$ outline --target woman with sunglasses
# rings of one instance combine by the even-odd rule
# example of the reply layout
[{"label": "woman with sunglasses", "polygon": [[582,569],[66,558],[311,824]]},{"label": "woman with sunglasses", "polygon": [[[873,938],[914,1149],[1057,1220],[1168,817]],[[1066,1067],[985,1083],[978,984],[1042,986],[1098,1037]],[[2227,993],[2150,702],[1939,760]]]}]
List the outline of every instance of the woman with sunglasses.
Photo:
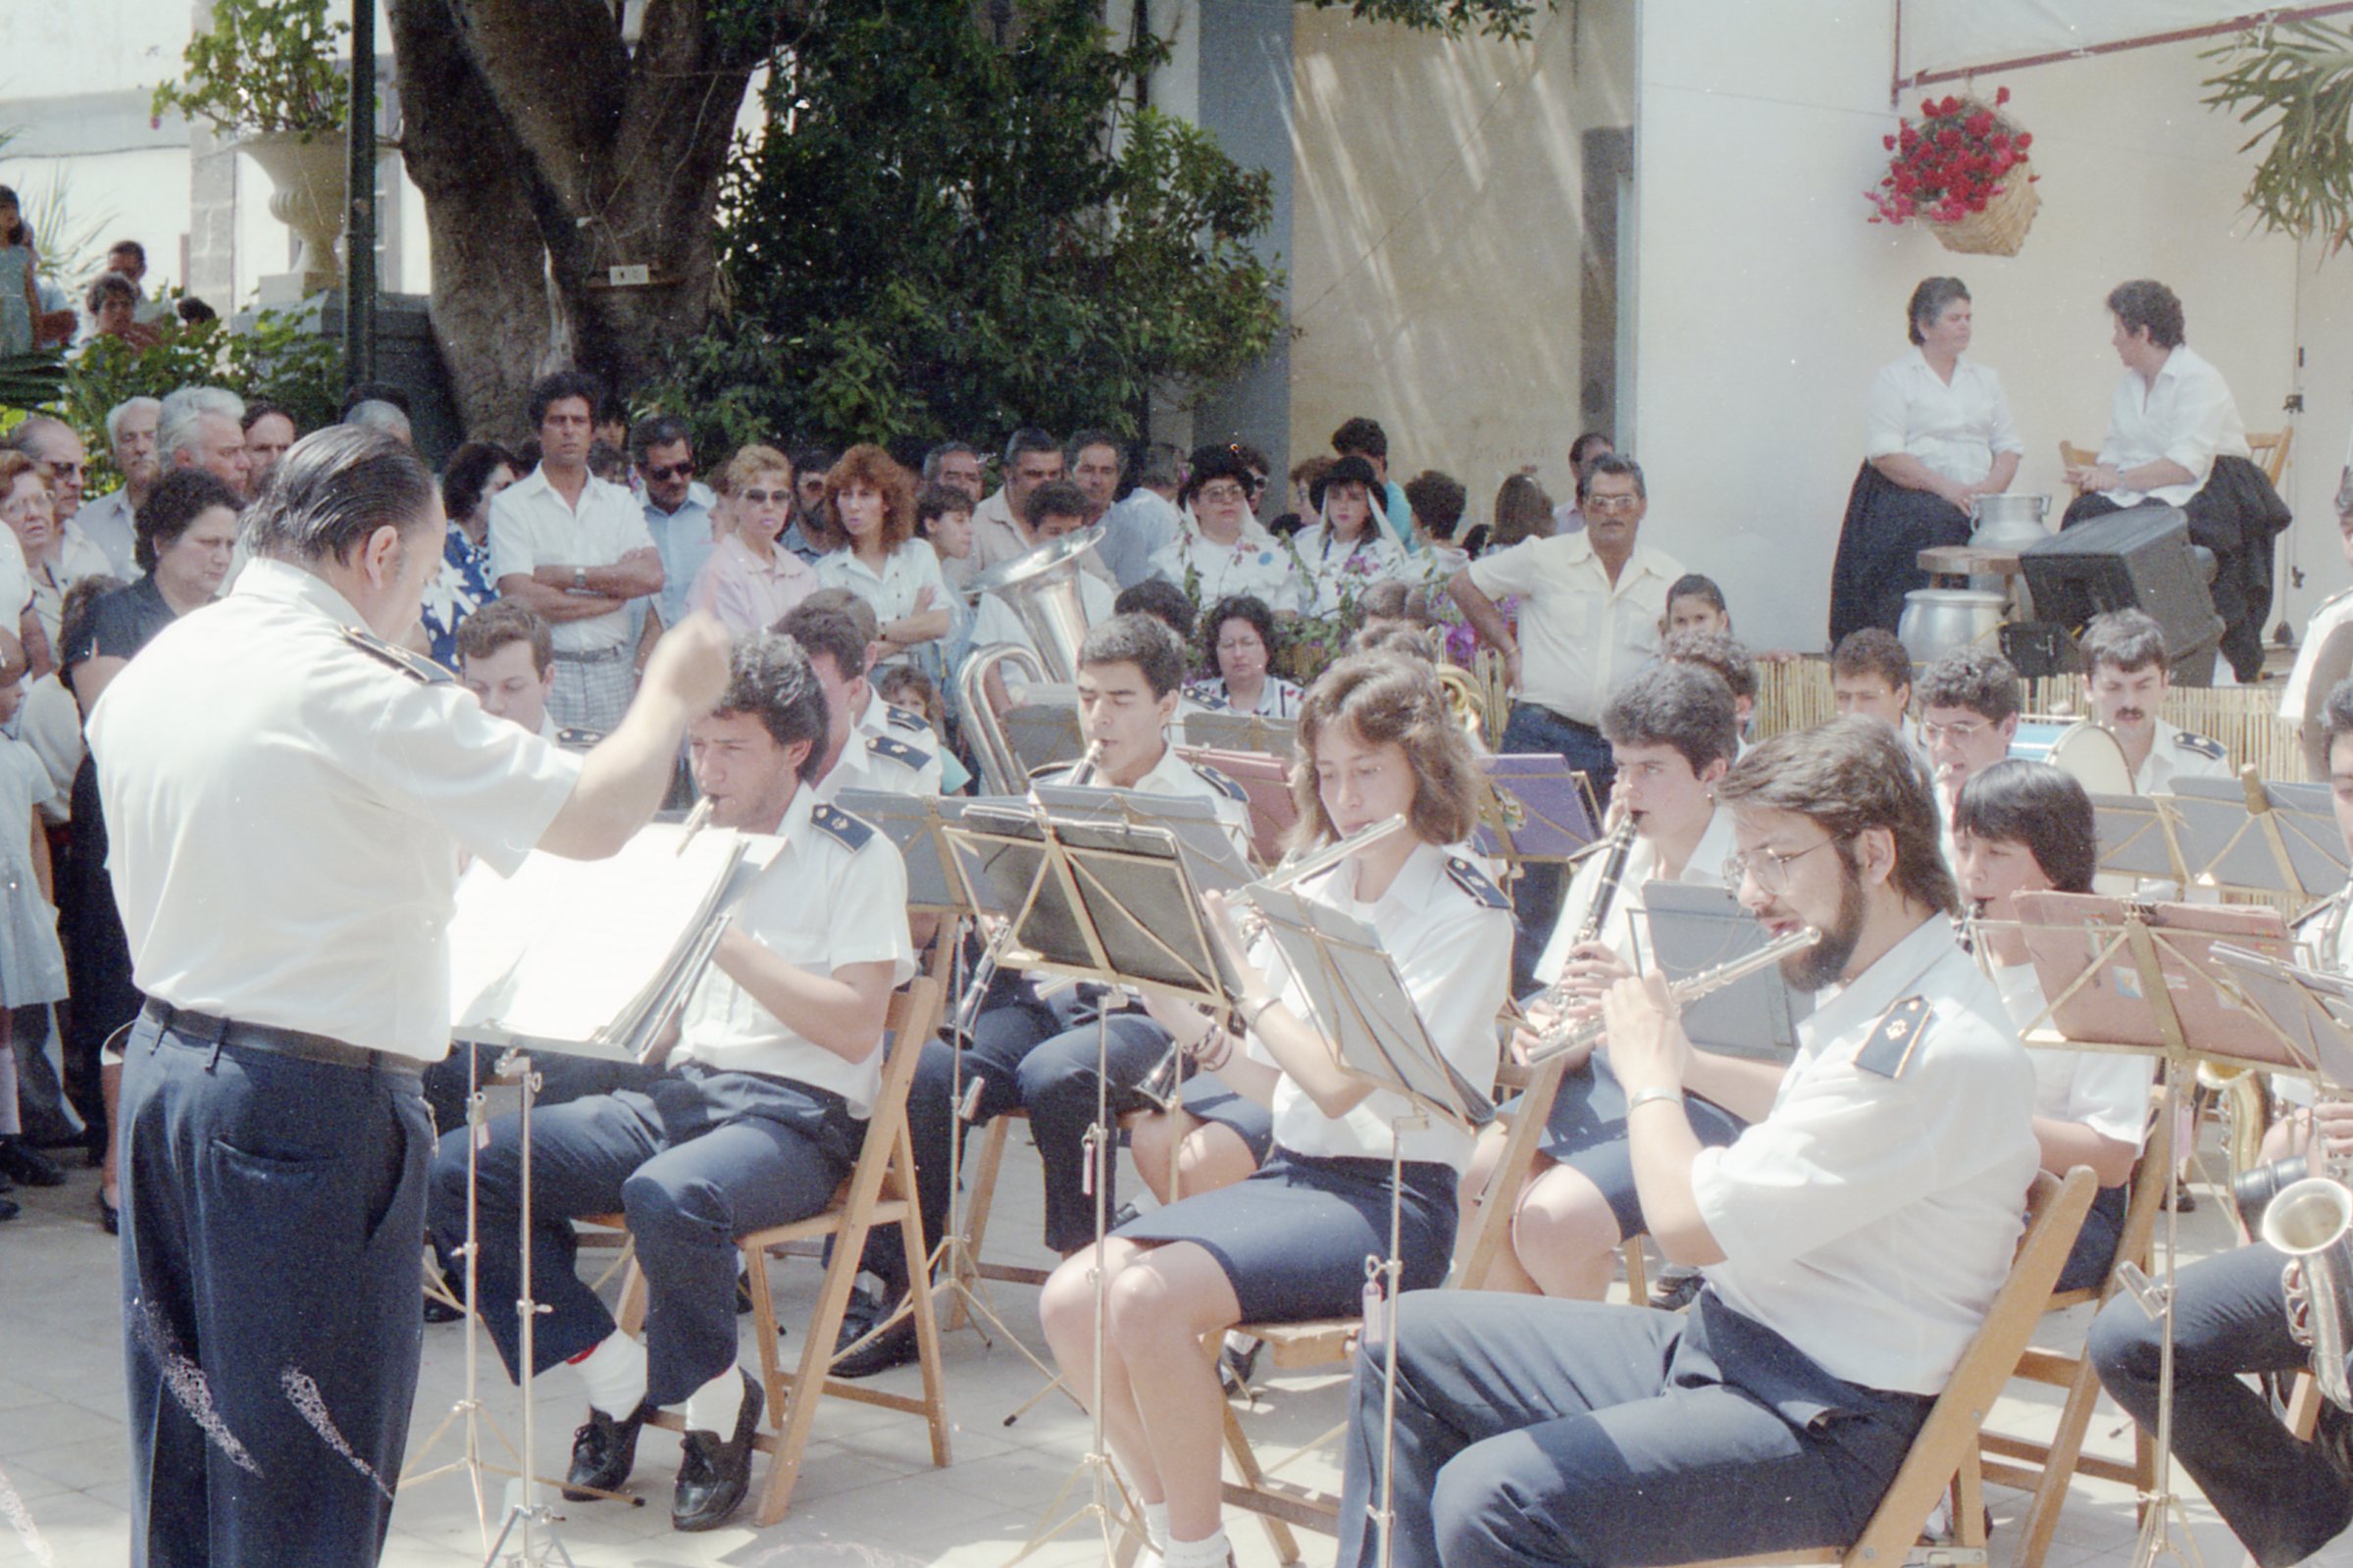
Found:
[{"label": "woman with sunglasses", "polygon": [[720,500],[717,515],[725,530],[690,592],[690,609],[707,609],[737,636],[766,631],[818,586],[816,574],[779,540],[792,512],[794,486],[793,466],[783,452],[761,444],[741,448],[715,479]]}]

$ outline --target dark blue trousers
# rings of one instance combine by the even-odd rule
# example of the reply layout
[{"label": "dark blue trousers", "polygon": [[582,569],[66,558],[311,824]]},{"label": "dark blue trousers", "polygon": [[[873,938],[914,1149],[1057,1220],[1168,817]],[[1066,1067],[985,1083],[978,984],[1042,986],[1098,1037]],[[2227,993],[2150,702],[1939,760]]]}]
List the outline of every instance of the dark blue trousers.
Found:
[{"label": "dark blue trousers", "polygon": [[[1897,1470],[1932,1401],[1859,1388],[1830,1377],[1777,1336],[1704,1291],[1689,1314],[1488,1292],[1427,1290],[1400,1296],[1393,1560],[1397,1568],[1631,1568],[1764,1551],[1847,1543],[1858,1536]],[[1378,1539],[1365,1510],[1380,1499],[1384,1359],[1378,1348],[1360,1357],[1353,1389],[1339,1526],[1339,1568],[1368,1568],[1379,1561]]]},{"label": "dark blue trousers", "polygon": [[[738,1361],[736,1237],[807,1217],[821,1210],[853,1165],[863,1127],[835,1095],[775,1078],[711,1069],[687,1061],[647,1086],[533,1111],[531,1294],[543,1310],[535,1327],[534,1375],[592,1348],[616,1327],[609,1311],[577,1271],[573,1218],[616,1211],[626,1214],[647,1289],[648,1401],[674,1406]],[[478,1159],[478,1293],[484,1319],[511,1377],[520,1366],[520,1328],[511,1304],[520,1298],[521,1117],[492,1120]],[[466,1136],[462,1128],[442,1138],[432,1164],[431,1222],[436,1243],[453,1253],[465,1236]]]},{"label": "dark blue trousers", "polygon": [[[1509,754],[1556,753],[1588,776],[1598,807],[1606,812],[1614,777],[1613,752],[1599,731],[1530,702],[1512,703],[1501,750]],[[1521,995],[1536,987],[1534,969],[1556,926],[1567,876],[1559,865],[1524,865],[1512,888],[1516,929],[1513,952],[1513,995]]]},{"label": "dark blue trousers", "polygon": [[[2353,1488],[2317,1445],[2293,1439],[2263,1394],[2240,1380],[2243,1374],[2299,1371],[2308,1365],[2308,1352],[2289,1338],[2281,1277],[2284,1255],[2259,1243],[2181,1266],[2175,1280],[2173,1454],[2263,1568],[2282,1568],[2317,1552],[2353,1523]],[[2160,1349],[2159,1327],[2128,1294],[2118,1294],[2094,1318],[2086,1347],[2107,1392],[2147,1431],[2157,1430]],[[2324,1404],[2323,1423],[2337,1419]]]},{"label": "dark blue trousers", "polygon": [[132,1562],[142,1568],[271,1568],[279,1564],[373,1566],[382,1550],[411,1415],[421,1348],[420,1250],[431,1128],[415,1073],[326,1065],[192,1039],[141,1019],[130,1034],[122,1102],[124,1320],[131,1446]]}]

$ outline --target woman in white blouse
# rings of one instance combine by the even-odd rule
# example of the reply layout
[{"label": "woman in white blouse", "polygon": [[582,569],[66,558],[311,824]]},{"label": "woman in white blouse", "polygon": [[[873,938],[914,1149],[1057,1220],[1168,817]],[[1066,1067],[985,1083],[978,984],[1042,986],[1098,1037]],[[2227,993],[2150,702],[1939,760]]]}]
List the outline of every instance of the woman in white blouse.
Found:
[{"label": "woman in white blouse", "polygon": [[1295,718],[1304,696],[1299,686],[1270,673],[1271,656],[1277,645],[1274,616],[1265,602],[1247,594],[1219,600],[1201,620],[1202,636],[1216,677],[1195,683],[1191,694],[1206,708],[1243,715],[1284,719]]},{"label": "woman in white blouse", "polygon": [[[1218,1479],[1223,1393],[1202,1341],[1237,1324],[1351,1315],[1360,1310],[1367,1257],[1389,1255],[1391,1139],[1402,1139],[1403,1289],[1430,1289],[1443,1281],[1456,1224],[1455,1184],[1472,1145],[1469,1133],[1440,1118],[1393,1132],[1408,1103],[1347,1073],[1300,988],[1263,937],[1243,952],[1225,905],[1214,904],[1223,939],[1246,982],[1233,1026],[1186,1003],[1151,1002],[1192,1061],[1272,1109],[1274,1145],[1264,1166],[1244,1181],[1153,1211],[1065,1261],[1049,1281],[1040,1305],[1048,1338],[1070,1388],[1103,1416],[1111,1448],[1143,1507],[1150,1544],[1168,1568],[1218,1568],[1226,1562]],[[1316,846],[1401,814],[1411,828],[1299,885],[1301,893],[1368,923],[1391,957],[1430,1039],[1465,1081],[1491,1083],[1499,1055],[1493,1018],[1507,991],[1511,925],[1507,899],[1455,845],[1474,830],[1477,765],[1426,663],[1368,654],[1340,660],[1318,681],[1302,709],[1294,783],[1301,847]],[[1106,1312],[1099,1382],[1095,1327],[1099,1268]]]},{"label": "woman in white blouse", "polygon": [[875,609],[884,650],[879,662],[892,662],[949,633],[952,614],[938,556],[930,544],[914,537],[914,478],[879,446],[861,443],[847,449],[826,474],[824,506],[838,524],[843,542],[818,560],[816,571],[820,586],[848,588]]},{"label": "woman in white blouse", "polygon": [[1363,589],[1373,582],[1405,575],[1406,554],[1393,533],[1373,521],[1373,495],[1380,481],[1369,461],[1352,454],[1341,458],[1310,488],[1310,501],[1319,517],[1315,525],[1303,529],[1293,541],[1303,571],[1303,613],[1316,618],[1350,614]]},{"label": "woman in white blouse", "polygon": [[1963,358],[1972,336],[1971,301],[1965,284],[1957,278],[1931,277],[1918,284],[1906,310],[1913,352],[1879,371],[1868,397],[1867,457],[1850,495],[1833,573],[1830,620],[1831,642],[1868,625],[1896,631],[1907,591],[1927,585],[1916,560],[1920,549],[1968,542],[1975,497],[2008,489],[2023,449],[1998,378],[1990,369]]},{"label": "woman in white blouse", "polygon": [[1259,525],[1251,510],[1256,477],[1237,448],[1229,445],[1203,445],[1191,454],[1189,477],[1179,494],[1180,522],[1176,536],[1151,557],[1151,572],[1180,586],[1199,607],[1238,594],[1250,594],[1263,600],[1279,617],[1295,616],[1301,608],[1302,586],[1291,550]]}]

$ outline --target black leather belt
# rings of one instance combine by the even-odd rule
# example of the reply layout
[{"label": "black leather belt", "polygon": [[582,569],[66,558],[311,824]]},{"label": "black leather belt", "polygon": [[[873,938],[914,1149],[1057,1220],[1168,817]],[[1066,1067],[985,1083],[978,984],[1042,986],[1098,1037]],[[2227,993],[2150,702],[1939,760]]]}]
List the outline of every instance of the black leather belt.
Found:
[{"label": "black leather belt", "polygon": [[174,1006],[149,997],[142,1009],[144,1016],[182,1039],[286,1056],[294,1059],[363,1071],[421,1077],[425,1064],[411,1057],[353,1045],[323,1036],[270,1026],[233,1021]]}]

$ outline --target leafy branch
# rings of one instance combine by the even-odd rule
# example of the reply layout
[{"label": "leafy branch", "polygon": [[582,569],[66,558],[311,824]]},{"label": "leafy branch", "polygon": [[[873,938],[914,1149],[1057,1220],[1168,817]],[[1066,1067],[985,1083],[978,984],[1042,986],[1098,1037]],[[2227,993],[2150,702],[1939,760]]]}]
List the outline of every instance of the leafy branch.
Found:
[{"label": "leafy branch", "polygon": [[2300,238],[2327,236],[2331,251],[2345,243],[2353,225],[2353,35],[2312,20],[2281,20],[2242,33],[2230,43],[2204,52],[2200,58],[2230,60],[2229,68],[2205,80],[2207,107],[2237,111],[2239,123],[2257,126],[2240,151],[2250,151],[2269,143],[2245,192],[2245,202],[2266,228]]}]

